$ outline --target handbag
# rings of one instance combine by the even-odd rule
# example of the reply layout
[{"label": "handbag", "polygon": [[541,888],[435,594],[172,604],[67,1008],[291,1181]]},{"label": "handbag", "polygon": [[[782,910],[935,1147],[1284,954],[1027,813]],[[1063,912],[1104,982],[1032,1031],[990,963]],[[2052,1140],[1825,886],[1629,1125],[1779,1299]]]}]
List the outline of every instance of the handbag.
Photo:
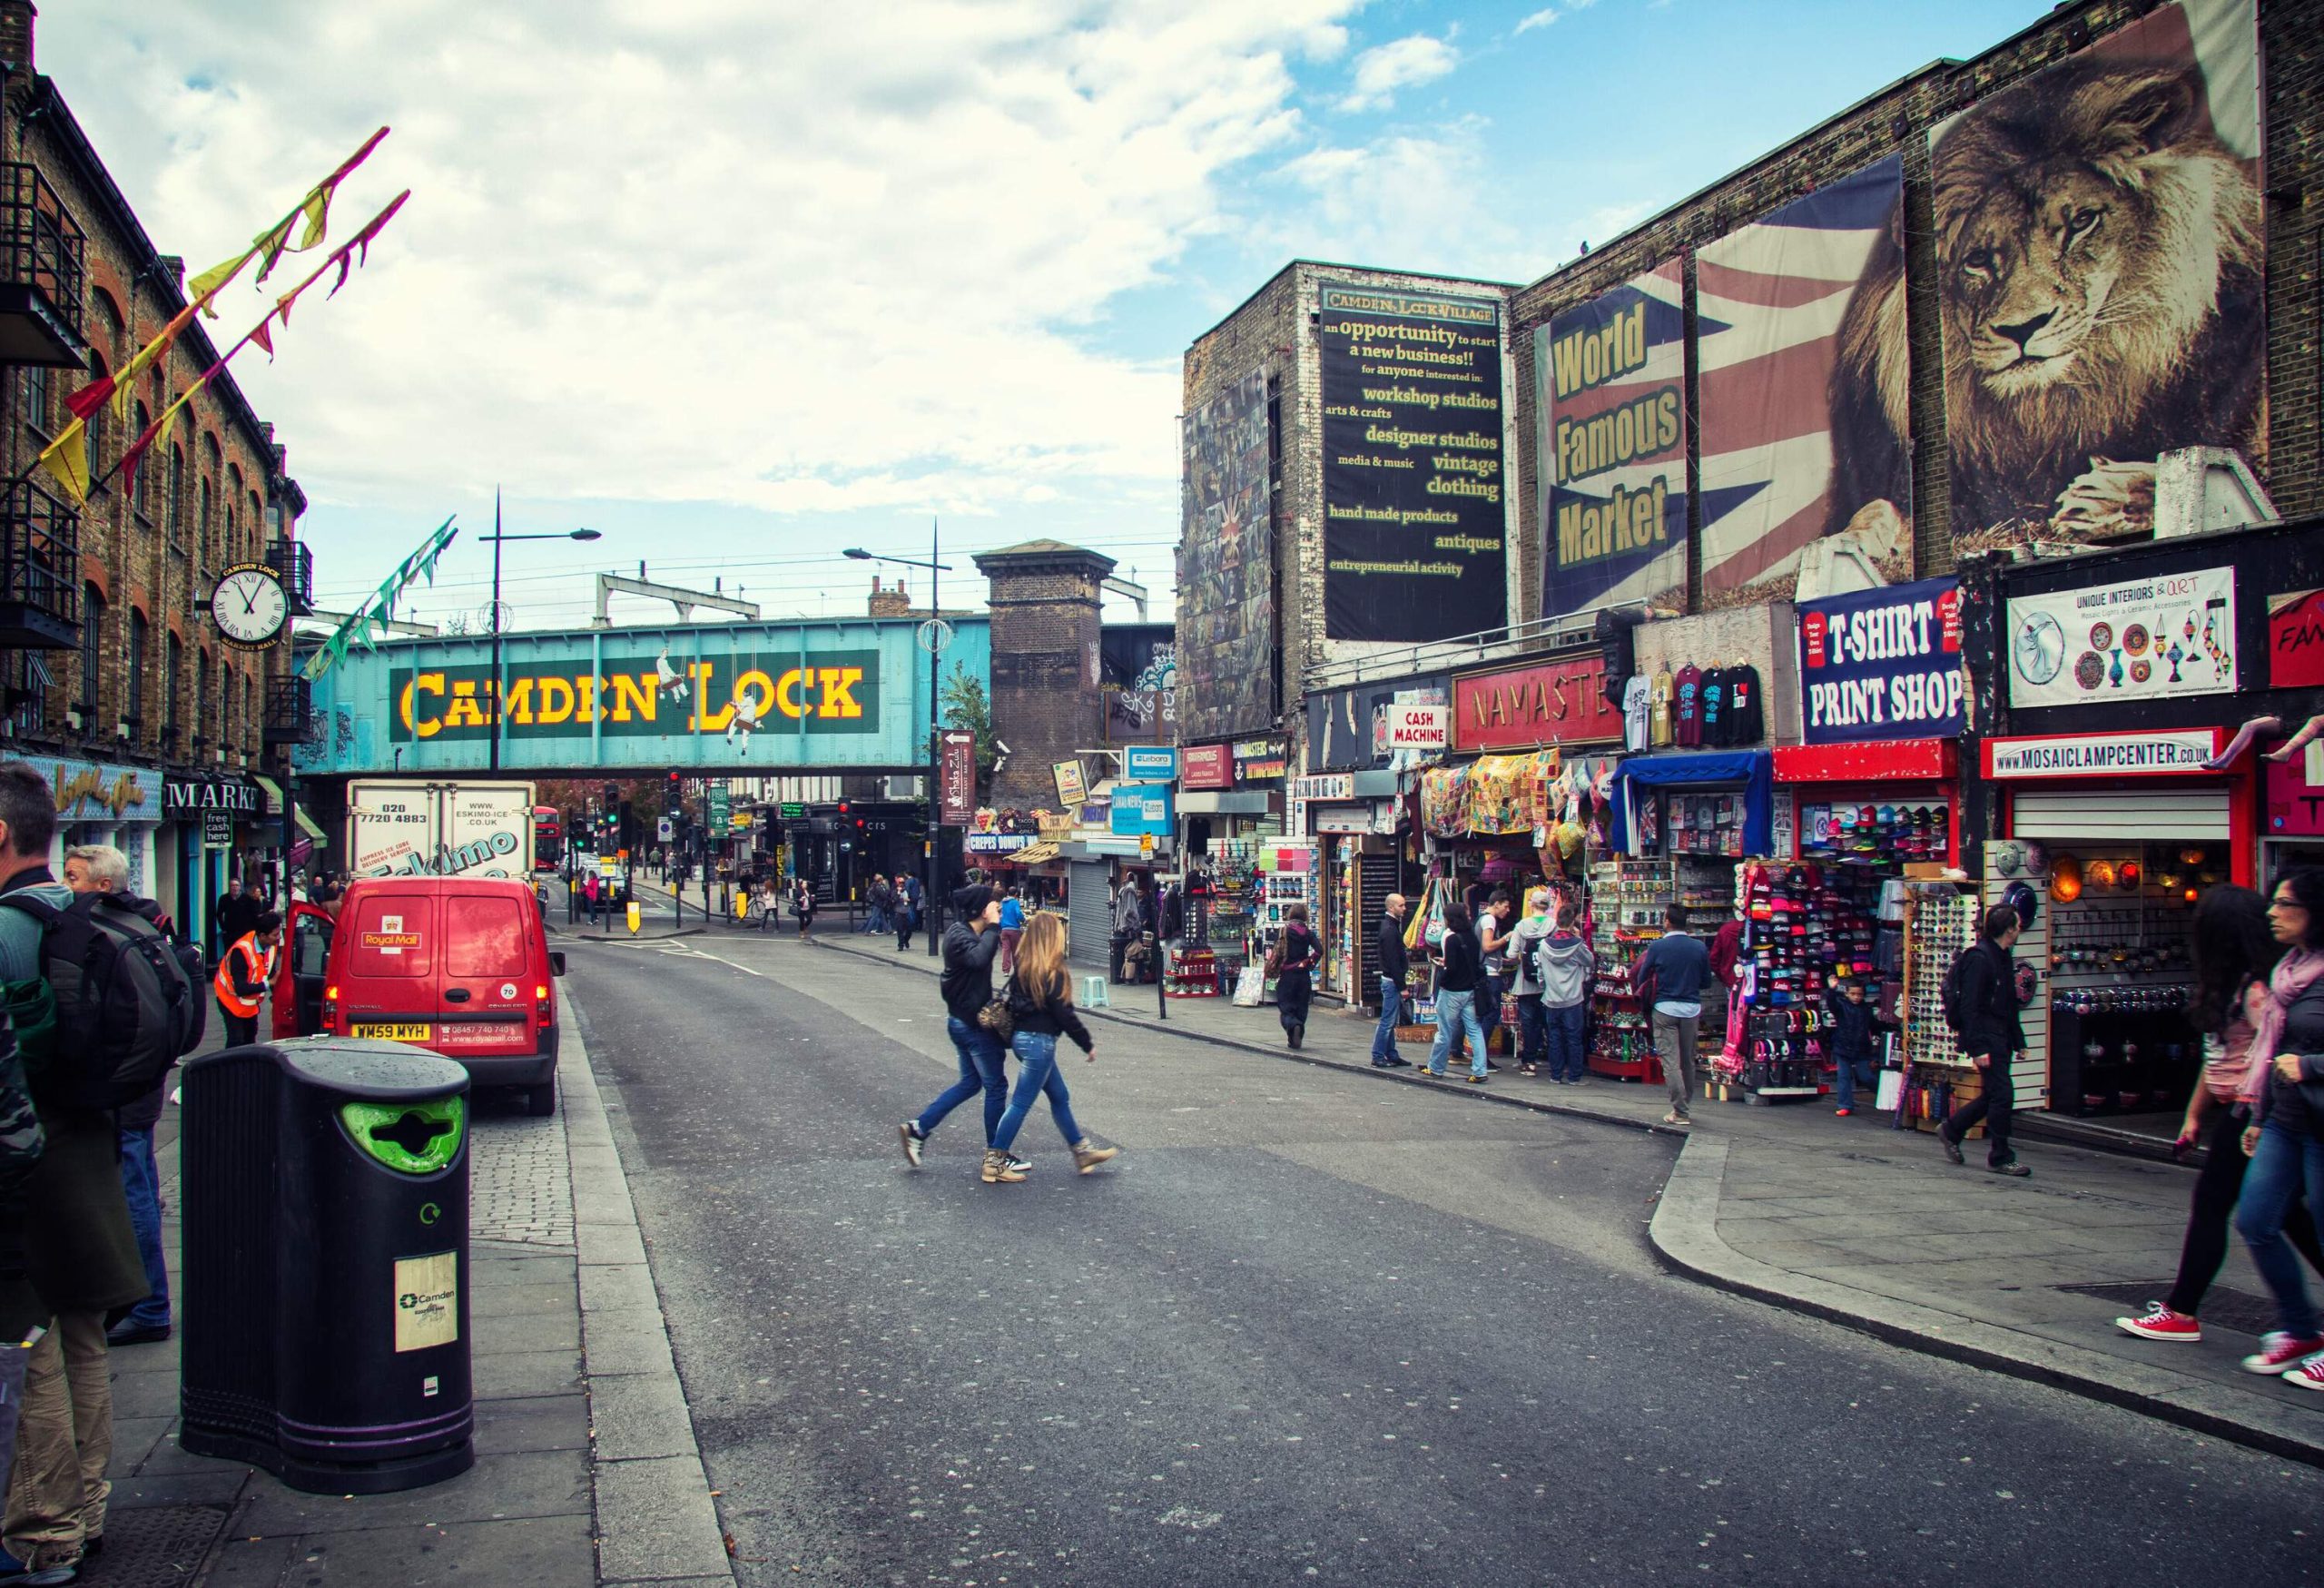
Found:
[{"label": "handbag", "polygon": [[977,1023],[1005,1045],[1013,1040],[1014,1020],[1009,1000],[1013,983],[1013,974],[977,1013]]}]

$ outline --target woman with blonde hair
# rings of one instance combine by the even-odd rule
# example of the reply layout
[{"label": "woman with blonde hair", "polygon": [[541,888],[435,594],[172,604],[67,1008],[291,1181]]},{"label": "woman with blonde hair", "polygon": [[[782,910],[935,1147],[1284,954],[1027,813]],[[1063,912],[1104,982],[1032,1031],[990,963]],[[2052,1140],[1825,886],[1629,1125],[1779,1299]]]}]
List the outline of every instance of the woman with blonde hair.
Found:
[{"label": "woman with blonde hair", "polygon": [[1117,1156],[1118,1148],[1099,1148],[1082,1133],[1072,1115],[1068,1090],[1057,1068],[1056,1052],[1059,1034],[1068,1037],[1094,1061],[1094,1041],[1072,1006],[1070,976],[1066,964],[1067,935],[1063,916],[1046,912],[1027,918],[1009,989],[1009,1005],[1014,1030],[1010,1046],[1020,1062],[1019,1076],[1008,1106],[993,1133],[980,1175],[984,1183],[1014,1183],[1026,1178],[1009,1150],[1037,1097],[1047,1095],[1054,1119],[1082,1175]]}]

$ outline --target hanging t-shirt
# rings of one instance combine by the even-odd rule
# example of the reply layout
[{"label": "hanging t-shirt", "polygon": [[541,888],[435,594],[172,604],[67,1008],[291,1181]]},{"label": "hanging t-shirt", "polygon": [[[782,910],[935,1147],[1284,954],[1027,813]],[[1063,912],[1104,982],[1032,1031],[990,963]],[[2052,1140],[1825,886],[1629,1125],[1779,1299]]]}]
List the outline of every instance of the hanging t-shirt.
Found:
[{"label": "hanging t-shirt", "polygon": [[1668,747],[1672,744],[1672,709],[1674,685],[1672,675],[1666,666],[1658,670],[1651,680],[1651,703],[1650,733],[1651,743],[1656,748]]},{"label": "hanging t-shirt", "polygon": [[1726,742],[1731,745],[1757,744],[1764,735],[1764,718],[1759,676],[1755,666],[1747,665],[1734,669],[1728,673],[1730,731]]},{"label": "hanging t-shirt", "polygon": [[1674,682],[1674,743],[1680,747],[1699,746],[1703,742],[1700,696],[1702,675],[1699,669],[1689,664],[1678,670]]},{"label": "hanging t-shirt", "polygon": [[1715,668],[1703,673],[1701,686],[1702,744],[1707,746],[1718,746],[1727,745],[1728,676],[1725,670]]},{"label": "hanging t-shirt", "polygon": [[1627,680],[1622,694],[1625,746],[1628,751],[1643,752],[1649,745],[1650,709],[1650,687],[1649,678],[1644,674],[1633,674]]}]

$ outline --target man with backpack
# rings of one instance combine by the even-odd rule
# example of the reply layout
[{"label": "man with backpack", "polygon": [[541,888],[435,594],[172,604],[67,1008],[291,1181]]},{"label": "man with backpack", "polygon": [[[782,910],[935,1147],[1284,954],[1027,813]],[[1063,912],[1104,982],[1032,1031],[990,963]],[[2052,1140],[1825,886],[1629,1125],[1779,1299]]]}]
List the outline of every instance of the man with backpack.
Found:
[{"label": "man with backpack", "polygon": [[124,1197],[113,1110],[158,1083],[189,1027],[199,1041],[199,993],[163,1004],[160,989],[177,962],[149,922],[56,883],[45,862],[54,833],[54,795],[44,777],[23,762],[0,763],[0,991],[25,1055],[27,1086],[46,1145],[25,1188],[26,1271],[48,1318],[28,1357],[15,1465],[0,1534],[28,1583],[67,1581],[104,1530],[113,1425],[105,1324],[107,1311],[143,1301],[148,1289]]},{"label": "man with backpack", "polygon": [[[116,1347],[166,1341],[172,1334],[172,1311],[161,1228],[160,1183],[153,1139],[168,1083],[166,1077],[117,1112],[121,1177],[150,1294],[110,1327],[107,1345]],[[65,884],[76,894],[105,894],[114,905],[137,912],[168,938],[179,955],[189,989],[199,986],[201,964],[189,952],[157,903],[129,893],[127,857],[111,845],[84,845],[67,850],[64,860]]]},{"label": "man with backpack", "polygon": [[276,950],[281,939],[281,917],[272,911],[262,911],[251,930],[229,946],[213,981],[213,990],[225,1021],[227,1048],[250,1045],[257,1041],[257,1024],[261,1001],[274,974]]},{"label": "man with backpack", "polygon": [[1585,1076],[1584,1023],[1595,977],[1594,952],[1575,924],[1578,910],[1570,901],[1552,906],[1553,924],[1533,953],[1533,969],[1546,1034],[1546,1071],[1553,1083],[1581,1085]]},{"label": "man with backpack", "polygon": [[2024,1056],[2027,1043],[2022,1029],[2011,951],[2023,928],[2019,912],[2004,904],[1991,907],[1983,916],[1979,942],[1962,951],[1947,974],[1942,991],[1946,1021],[1959,1033],[1958,1046],[1982,1073],[1980,1094],[1939,1123],[1936,1132],[1942,1149],[1954,1164],[1965,1162],[1961,1144],[1968,1129],[1983,1119],[1988,1130],[1988,1169],[1994,1173],[2025,1179],[2031,1170],[2016,1161],[2009,1141],[2014,1101],[2012,1058]]}]

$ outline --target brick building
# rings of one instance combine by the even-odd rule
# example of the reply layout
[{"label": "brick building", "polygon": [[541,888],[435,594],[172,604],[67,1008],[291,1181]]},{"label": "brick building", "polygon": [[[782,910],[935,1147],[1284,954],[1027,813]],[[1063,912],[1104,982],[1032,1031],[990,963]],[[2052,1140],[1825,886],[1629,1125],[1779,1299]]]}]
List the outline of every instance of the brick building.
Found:
[{"label": "brick building", "polygon": [[[157,248],[34,53],[34,6],[7,0],[0,8],[0,257],[6,319],[19,329],[0,354],[0,461],[6,469],[6,645],[0,651],[5,750],[108,795],[59,802],[70,840],[117,842],[132,857],[133,883],[198,931],[227,876],[231,855],[274,849],[280,828],[267,817],[285,745],[303,731],[285,647],[251,654],[223,645],[206,608],[220,571],[241,562],[267,562],[283,574],[296,616],[310,594],[310,572],[295,528],[306,504],[280,445],[227,373],[212,380],[143,461],[132,488],[114,478],[77,510],[34,460],[65,422],[64,394],[124,362],[185,305],[183,261]],[[218,358],[214,342],[198,320],[134,391],[126,425],[103,409],[91,423],[91,474],[101,478],[150,419]],[[236,824],[229,845],[218,812]]]}]

